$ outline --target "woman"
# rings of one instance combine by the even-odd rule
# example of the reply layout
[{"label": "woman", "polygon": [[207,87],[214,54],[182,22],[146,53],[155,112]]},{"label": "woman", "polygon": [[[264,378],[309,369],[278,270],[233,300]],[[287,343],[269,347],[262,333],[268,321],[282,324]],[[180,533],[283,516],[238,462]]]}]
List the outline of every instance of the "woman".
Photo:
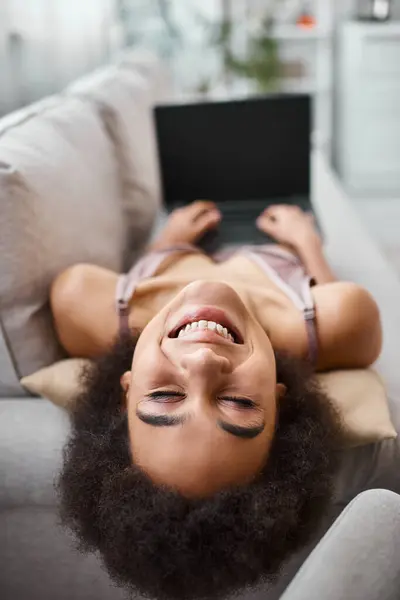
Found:
[{"label": "woman", "polygon": [[[273,577],[286,557],[309,538],[330,497],[340,430],[334,410],[313,381],[308,364],[319,370],[368,366],[377,358],[382,343],[378,308],[367,292],[353,284],[336,281],[324,258],[321,242],[310,216],[295,207],[273,206],[261,213],[256,226],[277,240],[280,246],[248,247],[224,257],[209,257],[192,245],[209,229],[217,226],[221,215],[212,202],[196,202],[173,213],[156,242],[126,277],[91,265],[74,266],[55,279],[50,300],[60,341],[72,356],[100,357],[86,376],[84,388],[73,417],[74,430],[66,452],[60,487],[64,521],[75,530],[86,548],[98,550],[115,582],[150,596],[170,598],[216,597]],[[119,342],[109,350],[119,330]]]}]

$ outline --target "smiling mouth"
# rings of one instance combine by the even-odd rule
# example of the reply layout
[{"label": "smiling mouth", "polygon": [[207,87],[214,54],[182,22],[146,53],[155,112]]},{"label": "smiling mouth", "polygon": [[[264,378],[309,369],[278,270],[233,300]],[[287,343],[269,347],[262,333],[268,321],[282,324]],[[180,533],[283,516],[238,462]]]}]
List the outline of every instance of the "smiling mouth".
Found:
[{"label": "smiling mouth", "polygon": [[180,319],[177,325],[172,329],[168,335],[171,338],[180,338],[189,337],[201,341],[212,341],[220,338],[226,341],[237,344],[244,344],[243,337],[238,329],[225,314],[221,309],[203,307],[198,309],[193,310]]}]

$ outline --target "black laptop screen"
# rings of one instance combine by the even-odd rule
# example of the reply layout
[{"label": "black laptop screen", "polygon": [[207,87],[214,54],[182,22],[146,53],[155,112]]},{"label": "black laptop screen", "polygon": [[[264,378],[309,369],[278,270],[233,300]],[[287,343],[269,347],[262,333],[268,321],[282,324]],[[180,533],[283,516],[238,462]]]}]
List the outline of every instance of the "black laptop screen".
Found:
[{"label": "black laptop screen", "polygon": [[248,100],[184,105],[159,106],[155,108],[155,121],[164,198],[167,206],[186,203],[195,199],[211,199],[215,201],[253,199],[283,198],[293,196],[308,196],[310,191],[310,138],[311,106],[310,97],[305,95],[282,95]]}]

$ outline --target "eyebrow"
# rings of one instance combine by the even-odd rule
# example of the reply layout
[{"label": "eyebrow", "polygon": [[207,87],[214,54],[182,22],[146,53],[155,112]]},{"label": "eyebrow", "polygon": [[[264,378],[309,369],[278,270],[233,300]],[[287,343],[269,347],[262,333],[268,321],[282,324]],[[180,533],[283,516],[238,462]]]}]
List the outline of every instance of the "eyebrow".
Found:
[{"label": "eyebrow", "polygon": [[[136,414],[141,421],[155,427],[171,427],[184,424],[188,419],[188,414],[178,415],[151,415],[137,411]],[[231,424],[221,420],[217,421],[219,427],[226,432],[236,437],[244,439],[252,439],[261,434],[265,427],[265,423],[255,426],[247,427]]]}]

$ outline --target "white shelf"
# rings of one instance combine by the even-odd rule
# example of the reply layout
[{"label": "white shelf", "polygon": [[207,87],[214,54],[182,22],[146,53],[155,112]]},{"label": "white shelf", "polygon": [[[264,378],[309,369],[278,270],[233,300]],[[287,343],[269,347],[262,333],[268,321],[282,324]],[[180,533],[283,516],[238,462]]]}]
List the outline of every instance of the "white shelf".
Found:
[{"label": "white shelf", "polygon": [[316,81],[315,77],[306,77],[302,78],[300,77],[296,78],[294,77],[292,78],[281,78],[280,85],[281,91],[286,92],[295,93],[322,94],[331,93],[331,88],[327,85],[318,85]]},{"label": "white shelf", "polygon": [[365,37],[373,37],[375,36],[379,38],[387,36],[388,37],[400,35],[400,21],[396,20],[388,21],[382,23],[378,23],[373,21],[354,20],[350,20],[342,24],[342,29],[348,29],[355,33],[360,33]]},{"label": "white shelf", "polygon": [[274,28],[272,32],[273,39],[287,41],[302,41],[307,42],[328,39],[331,37],[331,32],[327,29],[323,29],[316,26],[312,28],[308,28],[295,25],[279,25]]},{"label": "white shelf", "polygon": [[344,24],[339,31],[338,42],[338,69],[336,119],[337,118],[335,151],[338,170],[347,188],[360,195],[366,195],[371,192],[377,195],[398,195],[400,190],[400,83],[400,24],[376,24],[352,22]]}]

